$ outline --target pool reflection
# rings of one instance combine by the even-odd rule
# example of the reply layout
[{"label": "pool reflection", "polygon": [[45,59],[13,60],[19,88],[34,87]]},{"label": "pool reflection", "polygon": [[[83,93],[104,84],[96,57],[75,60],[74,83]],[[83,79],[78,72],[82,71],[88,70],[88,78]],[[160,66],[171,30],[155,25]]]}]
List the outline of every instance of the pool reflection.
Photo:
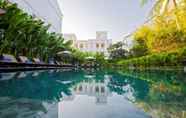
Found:
[{"label": "pool reflection", "polygon": [[177,116],[180,118],[185,118],[186,104],[186,89],[185,85],[186,81],[185,72],[173,71],[117,71],[75,70],[51,70],[47,71],[33,71],[10,73],[0,73],[0,118],[35,118],[39,117],[46,118],[88,118],[121,118],[125,117],[128,118],[169,117],[173,117]]}]

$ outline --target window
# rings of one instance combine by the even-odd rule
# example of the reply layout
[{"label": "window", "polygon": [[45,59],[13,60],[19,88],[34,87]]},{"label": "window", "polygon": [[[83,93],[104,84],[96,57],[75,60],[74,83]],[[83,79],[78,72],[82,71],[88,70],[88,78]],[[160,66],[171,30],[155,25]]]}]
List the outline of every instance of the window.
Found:
[{"label": "window", "polygon": [[100,87],[96,86],[95,91],[97,94],[99,92],[99,88]]},{"label": "window", "polygon": [[86,48],[88,48],[88,44],[86,44]]},{"label": "window", "polygon": [[99,44],[97,42],[96,47],[97,48],[99,48]]},{"label": "window", "polygon": [[82,91],[83,87],[81,85],[79,88],[79,91]]},{"label": "window", "polygon": [[105,93],[105,88],[103,87],[101,87],[101,93]]},{"label": "window", "polygon": [[103,49],[105,47],[104,43],[102,43],[101,46]]},{"label": "window", "polygon": [[83,44],[80,44],[80,48],[83,48],[84,47]]}]

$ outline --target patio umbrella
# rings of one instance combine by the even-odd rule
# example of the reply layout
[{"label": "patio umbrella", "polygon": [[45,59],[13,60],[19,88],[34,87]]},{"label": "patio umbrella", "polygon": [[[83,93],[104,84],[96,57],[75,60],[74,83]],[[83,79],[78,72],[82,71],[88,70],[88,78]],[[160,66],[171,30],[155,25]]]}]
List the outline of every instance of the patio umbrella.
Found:
[{"label": "patio umbrella", "polygon": [[57,53],[59,55],[71,55],[73,53],[69,51],[62,51]]},{"label": "patio umbrella", "polygon": [[67,62],[67,63],[71,62],[72,58],[72,52],[68,51],[60,51],[62,52],[58,52],[57,54],[61,59],[63,62]]},{"label": "patio umbrella", "polygon": [[109,57],[106,57],[103,59],[108,60],[109,60]]},{"label": "patio umbrella", "polygon": [[87,60],[95,60],[95,58],[90,56],[85,58]]}]

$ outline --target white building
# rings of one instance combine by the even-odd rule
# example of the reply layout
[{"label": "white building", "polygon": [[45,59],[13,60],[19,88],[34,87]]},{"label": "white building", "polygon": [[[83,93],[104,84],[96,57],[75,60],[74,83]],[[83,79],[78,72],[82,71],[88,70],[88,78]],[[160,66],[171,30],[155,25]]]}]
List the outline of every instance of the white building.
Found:
[{"label": "white building", "polygon": [[76,34],[64,34],[65,41],[66,40],[72,40],[73,42],[73,46],[81,51],[85,52],[89,52],[96,53],[96,52],[103,53],[106,55],[108,55],[108,50],[107,50],[110,45],[112,44],[112,40],[110,39],[108,39],[107,34],[107,32],[103,31],[99,31],[101,32],[96,32],[96,37],[95,39],[81,40],[77,40],[76,36],[74,35]]},{"label": "white building", "polygon": [[54,32],[61,33],[62,31],[62,15],[63,17],[61,10],[59,6],[58,0],[8,0],[13,3],[17,3],[19,8],[23,9],[23,10],[31,15],[32,15],[38,18],[43,20],[46,24],[51,24],[51,26],[49,30],[50,32]]},{"label": "white building", "polygon": [[[72,90],[72,95],[70,96],[64,96],[63,100],[68,101],[72,101],[74,100],[76,95],[85,95],[91,97],[95,97],[95,103],[100,105],[103,104],[107,104],[107,98],[113,94],[109,91],[108,84],[110,81],[111,76],[109,75],[104,75],[104,81],[95,81],[95,80],[90,78],[90,76],[89,78],[85,76],[88,79],[81,82],[75,86],[74,87]],[[92,76],[93,79],[96,76]],[[87,75],[89,76],[91,75]]]},{"label": "white building", "polygon": [[129,34],[130,35],[126,35],[123,39],[122,44],[123,42],[122,48],[128,51],[133,47],[134,43],[134,41],[131,35]]},{"label": "white building", "polygon": [[79,84],[74,88],[74,92],[79,95],[87,95],[91,97],[95,97],[96,99],[95,103],[98,104],[106,104],[107,102],[107,97],[111,95],[111,94],[108,87],[107,88],[108,80],[106,80],[103,82],[95,82],[95,80],[93,80],[88,82],[86,81],[84,81]]}]

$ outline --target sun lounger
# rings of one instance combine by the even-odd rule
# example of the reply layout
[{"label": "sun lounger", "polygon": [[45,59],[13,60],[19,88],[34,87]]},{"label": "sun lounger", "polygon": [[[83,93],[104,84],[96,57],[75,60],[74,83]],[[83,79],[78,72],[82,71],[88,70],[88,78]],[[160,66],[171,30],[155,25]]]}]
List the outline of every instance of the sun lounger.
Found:
[{"label": "sun lounger", "polygon": [[40,59],[36,58],[33,58],[34,63],[38,64],[42,64],[41,63]]},{"label": "sun lounger", "polygon": [[1,60],[0,61],[3,62],[17,63],[17,62],[16,58],[12,55],[7,54],[3,54],[1,57]]},{"label": "sun lounger", "polygon": [[11,67],[9,66],[13,67],[17,67],[18,66],[18,62],[14,56],[12,55],[7,54],[3,54],[2,56],[1,54],[0,61],[0,67]]},{"label": "sun lounger", "polygon": [[24,70],[28,70],[45,69],[50,69],[64,67],[72,67],[72,65],[62,64],[62,65],[57,61],[49,61],[51,62],[47,64],[42,61],[41,60],[37,58],[33,58],[33,62],[26,57],[24,56],[20,56],[17,58],[16,58],[12,55],[6,54],[2,54],[4,55],[0,56],[0,71],[9,71],[20,70],[20,71]]},{"label": "sun lounger", "polygon": [[50,65],[48,64],[47,64],[42,61],[38,58],[33,58],[34,65],[35,64],[39,66],[44,67],[46,67]]},{"label": "sun lounger", "polygon": [[54,61],[50,61],[49,64],[54,65],[55,64]]},{"label": "sun lounger", "polygon": [[21,63],[32,64],[33,62],[31,60],[24,56],[19,56],[18,59],[19,59]]},{"label": "sun lounger", "polygon": [[49,64],[54,65],[55,65],[54,59],[52,58],[50,58],[48,62]]},{"label": "sun lounger", "polygon": [[57,61],[55,61],[55,64],[59,66],[60,66],[60,63]]}]

